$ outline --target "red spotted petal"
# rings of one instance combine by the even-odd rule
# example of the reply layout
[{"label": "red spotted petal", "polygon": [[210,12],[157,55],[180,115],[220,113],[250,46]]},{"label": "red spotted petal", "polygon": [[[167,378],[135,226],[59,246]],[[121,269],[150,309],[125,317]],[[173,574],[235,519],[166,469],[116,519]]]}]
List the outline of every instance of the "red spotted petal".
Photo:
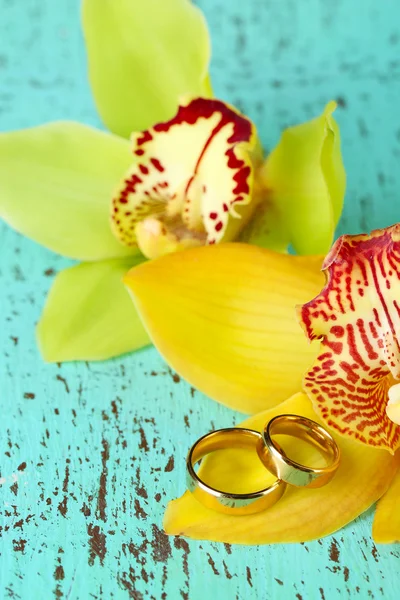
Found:
[{"label": "red spotted petal", "polygon": [[212,243],[233,238],[246,219],[253,185],[253,162],[259,153],[255,128],[251,121],[223,102],[215,99],[196,98],[181,106],[174,118],[167,122],[157,124],[153,128],[132,136],[135,162],[119,187],[112,202],[112,228],[119,240],[127,246],[136,244],[136,224],[150,215],[160,219],[173,231],[179,232],[183,228],[204,236],[204,242]]},{"label": "red spotted petal", "polygon": [[369,235],[343,236],[337,240],[324,262],[323,268],[327,277],[327,284],[318,296],[299,310],[301,322],[310,340],[321,339],[321,353],[305,377],[304,385],[317,410],[328,425],[343,434],[366,444],[394,452],[400,445],[400,428],[389,419],[386,413],[388,390],[400,377],[400,350],[398,334],[400,330],[400,224],[388,228],[374,231]]}]

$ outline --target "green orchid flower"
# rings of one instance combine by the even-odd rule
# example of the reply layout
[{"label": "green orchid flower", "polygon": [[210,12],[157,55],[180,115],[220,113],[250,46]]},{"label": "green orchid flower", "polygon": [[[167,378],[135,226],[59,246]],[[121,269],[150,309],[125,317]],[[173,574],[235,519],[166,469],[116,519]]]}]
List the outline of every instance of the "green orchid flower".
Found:
[{"label": "green orchid flower", "polygon": [[[100,360],[140,348],[150,341],[123,285],[122,277],[128,270],[146,259],[194,246],[242,240],[285,252],[290,243],[300,253],[325,252],[330,246],[343,201],[345,182],[338,127],[332,116],[335,104],[329,103],[321,116],[307,123],[286,130],[274,151],[264,159],[254,123],[225,102],[207,97],[211,93],[208,76],[209,39],[203,15],[187,0],[168,0],[158,12],[153,1],[124,0],[119,3],[84,0],[83,21],[93,93],[104,122],[116,133],[105,133],[77,123],[60,122],[0,135],[0,216],[15,229],[53,251],[83,262],[60,273],[55,279],[37,329],[39,347],[46,361]],[[123,138],[131,131],[140,131],[131,135],[131,142]]]}]

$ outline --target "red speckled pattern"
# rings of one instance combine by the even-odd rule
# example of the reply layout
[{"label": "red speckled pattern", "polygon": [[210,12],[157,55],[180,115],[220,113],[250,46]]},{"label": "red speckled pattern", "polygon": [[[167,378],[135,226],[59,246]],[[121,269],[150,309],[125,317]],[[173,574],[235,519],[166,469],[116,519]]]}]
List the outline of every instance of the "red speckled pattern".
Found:
[{"label": "red speckled pattern", "polygon": [[386,416],[387,390],[400,376],[400,352],[398,336],[400,329],[400,224],[388,228],[374,231],[369,235],[343,236],[337,240],[323,264],[327,277],[326,286],[318,296],[300,309],[301,322],[310,340],[321,339],[321,353],[312,367],[305,376],[304,385],[316,408],[328,425],[344,435],[352,437],[366,444],[394,451],[400,446],[400,428]]}]

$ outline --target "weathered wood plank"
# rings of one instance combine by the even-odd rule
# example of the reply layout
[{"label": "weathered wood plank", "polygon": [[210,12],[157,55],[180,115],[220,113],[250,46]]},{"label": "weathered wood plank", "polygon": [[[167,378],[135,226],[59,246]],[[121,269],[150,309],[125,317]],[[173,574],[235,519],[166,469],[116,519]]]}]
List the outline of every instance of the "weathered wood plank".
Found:
[{"label": "weathered wood plank", "polygon": [[[0,225],[0,551],[1,598],[105,598],[201,599],[205,597],[328,600],[346,596],[397,599],[399,546],[375,547],[371,539],[371,512],[331,538],[302,545],[265,547],[237,547],[167,538],[162,532],[162,516],[166,502],[184,490],[184,457],[190,442],[210,428],[232,425],[239,416],[200,395],[171,373],[153,349],[100,364],[44,365],[35,346],[34,327],[53,276],[69,262],[42,249]],[[358,231],[399,221],[400,159],[400,78],[398,8],[395,2],[377,4],[372,0],[326,2],[315,0],[259,0],[220,2],[201,0],[213,35],[213,72],[215,92],[245,110],[256,121],[267,148],[273,146],[283,126],[318,114],[327,100],[337,97],[348,178],[348,197],[340,231]],[[99,125],[85,77],[85,59],[78,18],[78,0],[52,2],[0,0],[0,129],[10,130],[62,118],[72,118]]]}]

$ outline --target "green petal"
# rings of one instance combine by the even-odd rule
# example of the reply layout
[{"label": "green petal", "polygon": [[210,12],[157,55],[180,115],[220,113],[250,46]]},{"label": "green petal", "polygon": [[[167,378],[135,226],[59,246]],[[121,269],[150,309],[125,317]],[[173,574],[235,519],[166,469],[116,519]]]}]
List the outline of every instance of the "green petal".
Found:
[{"label": "green petal", "polygon": [[123,275],[134,265],[139,263],[142,259],[123,258],[83,264],[66,269],[57,276],[51,289],[42,315],[37,327],[37,337],[40,350],[44,359],[49,362],[59,362],[75,360],[104,360],[148,345],[150,341],[126,289],[122,282]]},{"label": "green petal", "polygon": [[97,107],[104,124],[112,131],[127,138],[132,131],[144,130],[158,122],[168,120],[176,111],[179,97],[186,94],[197,96],[212,96],[208,73],[210,54],[210,42],[205,18],[199,9],[188,0],[83,0],[82,19],[88,57],[89,77]]},{"label": "green petal", "polygon": [[109,208],[114,188],[132,161],[129,142],[120,138],[74,122],[57,122],[25,130],[0,134],[0,216],[16,230],[46,247],[68,257],[84,260],[95,260],[128,255],[133,253],[114,238],[109,223]]},{"label": "green petal", "polygon": [[263,184],[267,188],[269,201],[276,205],[281,212],[282,218],[288,233],[288,240],[299,254],[314,254],[327,253],[332,243],[335,229],[342,210],[345,188],[345,173],[340,148],[340,137],[338,125],[331,115],[337,105],[333,102],[329,102],[321,116],[310,121],[285,130],[279,143],[266,160],[262,174]]}]

